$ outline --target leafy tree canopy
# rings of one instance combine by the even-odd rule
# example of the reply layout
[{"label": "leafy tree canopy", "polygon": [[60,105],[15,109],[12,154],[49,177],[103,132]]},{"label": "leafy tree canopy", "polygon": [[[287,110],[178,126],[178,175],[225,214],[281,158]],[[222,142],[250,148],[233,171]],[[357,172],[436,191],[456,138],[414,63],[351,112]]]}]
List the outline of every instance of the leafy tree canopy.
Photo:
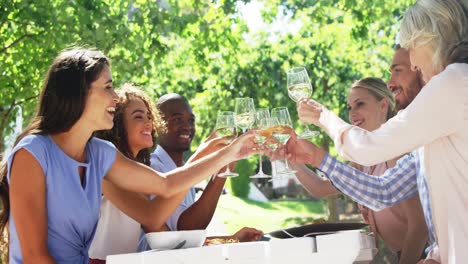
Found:
[{"label": "leafy tree canopy", "polygon": [[[270,0],[260,2],[262,19],[266,24],[273,24],[281,14],[291,24],[283,26],[290,31],[252,30],[238,11],[240,6],[251,1],[220,0],[216,1],[160,0],[155,1],[143,0],[2,0],[0,10],[0,131],[1,139],[12,133],[11,125],[16,110],[15,105],[22,105],[25,123],[35,110],[42,79],[50,63],[60,50],[73,45],[86,45],[103,50],[111,59],[114,78],[117,86],[125,82],[132,82],[143,87],[154,98],[168,92],[177,92],[189,98],[197,117],[198,136],[194,145],[211,132],[217,112],[223,110],[233,109],[233,97],[253,97],[258,107],[288,106],[299,131],[300,129],[294,102],[287,97],[285,70],[296,65],[303,65],[308,69],[314,88],[313,97],[345,117],[347,89],[354,80],[367,76],[388,77],[387,71],[398,27],[398,21],[412,1],[316,0]],[[325,146],[330,144],[323,134],[315,140]],[[5,148],[0,144],[0,153]]]}]

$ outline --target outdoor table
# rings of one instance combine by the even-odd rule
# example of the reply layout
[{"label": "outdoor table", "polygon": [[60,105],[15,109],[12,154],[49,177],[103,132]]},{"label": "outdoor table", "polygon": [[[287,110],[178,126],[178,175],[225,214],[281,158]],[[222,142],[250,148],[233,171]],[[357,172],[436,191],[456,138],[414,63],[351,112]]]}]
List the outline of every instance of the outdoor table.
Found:
[{"label": "outdoor table", "polygon": [[269,241],[264,241],[205,246],[204,247],[173,250],[116,255],[107,256],[107,264],[126,264],[130,263],[135,264],[170,264],[174,263],[193,264],[197,263],[210,264],[285,264],[322,263],[326,264],[369,263],[377,252],[374,241],[374,237],[359,230],[354,230],[350,231],[343,231],[332,234],[322,235],[318,235],[315,237],[309,237],[282,239],[273,239]]}]

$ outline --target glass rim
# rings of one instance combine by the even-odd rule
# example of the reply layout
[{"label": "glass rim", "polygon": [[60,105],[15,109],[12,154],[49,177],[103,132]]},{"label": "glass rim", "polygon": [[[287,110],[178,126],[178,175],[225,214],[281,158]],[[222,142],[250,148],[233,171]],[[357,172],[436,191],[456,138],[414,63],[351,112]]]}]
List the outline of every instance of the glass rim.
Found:
[{"label": "glass rim", "polygon": [[288,108],[284,106],[279,106],[281,107],[276,107],[270,110],[273,112],[275,110],[283,110],[281,109],[285,110],[283,109],[288,109]]},{"label": "glass rim", "polygon": [[305,71],[307,74],[307,69],[303,66],[296,66],[292,68],[291,68],[286,71],[288,74],[297,73],[303,71]]},{"label": "glass rim", "polygon": [[234,115],[234,112],[232,111],[218,111],[218,115]]}]

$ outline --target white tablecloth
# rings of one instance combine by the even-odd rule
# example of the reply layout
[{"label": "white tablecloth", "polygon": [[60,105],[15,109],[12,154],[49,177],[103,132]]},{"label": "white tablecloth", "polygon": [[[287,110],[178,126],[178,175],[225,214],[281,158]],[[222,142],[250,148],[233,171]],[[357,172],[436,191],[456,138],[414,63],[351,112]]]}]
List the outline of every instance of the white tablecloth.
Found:
[{"label": "white tablecloth", "polygon": [[209,246],[193,248],[153,252],[148,252],[107,256],[107,264],[180,264],[193,264],[197,263],[210,264],[295,264],[306,264],[315,263],[332,264],[367,263],[372,259],[376,252],[374,241],[373,237],[359,231],[344,231],[333,234],[323,235],[312,238],[273,239],[267,242],[266,241]]}]

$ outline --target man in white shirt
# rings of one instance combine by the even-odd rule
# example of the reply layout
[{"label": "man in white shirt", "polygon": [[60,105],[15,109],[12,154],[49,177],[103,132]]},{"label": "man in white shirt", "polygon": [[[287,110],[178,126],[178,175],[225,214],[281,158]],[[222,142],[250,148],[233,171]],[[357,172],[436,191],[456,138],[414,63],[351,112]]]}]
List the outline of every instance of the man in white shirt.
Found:
[{"label": "man in white shirt", "polygon": [[[196,131],[195,126],[195,116],[192,111],[192,109],[186,98],[178,94],[171,93],[161,96],[157,102],[156,106],[161,113],[161,117],[166,123],[165,131],[158,131],[158,146],[151,155],[151,167],[160,172],[167,172],[184,165],[184,152],[190,150],[191,143]],[[190,189],[184,199],[176,210],[166,222],[166,226],[168,230],[183,230],[206,229],[214,214],[218,201],[223,189],[226,179],[224,178],[216,177],[212,180],[210,180],[199,199],[195,202],[195,188]],[[148,249],[145,244],[146,240],[141,238],[139,245],[139,251]]]}]

